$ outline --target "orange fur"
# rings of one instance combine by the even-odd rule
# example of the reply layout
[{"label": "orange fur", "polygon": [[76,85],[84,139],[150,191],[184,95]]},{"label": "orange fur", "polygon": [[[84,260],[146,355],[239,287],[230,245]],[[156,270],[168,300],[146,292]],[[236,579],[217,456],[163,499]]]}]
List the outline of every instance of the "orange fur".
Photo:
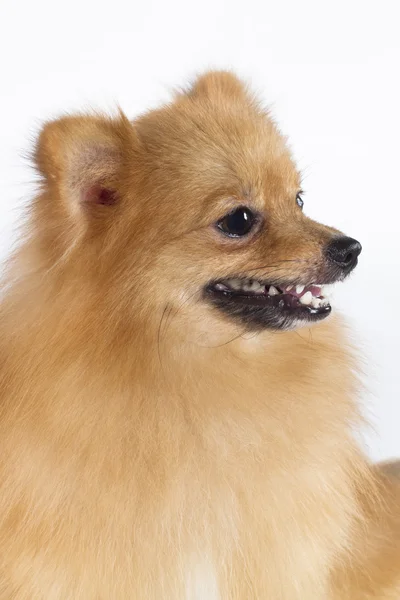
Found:
[{"label": "orange fur", "polygon": [[[0,600],[134,599],[139,600],[249,600],[253,599],[310,600],[391,599],[400,598],[400,551],[399,500],[394,479],[368,464],[353,434],[361,422],[357,406],[358,385],[355,361],[339,317],[333,317],[308,330],[250,335],[202,301],[200,291],[209,279],[248,269],[267,275],[279,263],[282,276],[314,278],[323,243],[335,231],[305,218],[291,200],[299,188],[299,177],[283,139],[270,119],[235,77],[227,73],[210,73],[164,108],[149,113],[131,123],[122,114],[114,119],[95,116],[66,117],[43,128],[35,159],[44,181],[32,206],[26,239],[11,262],[0,309]],[[230,243],[217,237],[211,225],[236,202],[245,201],[268,215],[264,233],[249,242]],[[110,206],[90,201],[100,187],[107,190]]]}]

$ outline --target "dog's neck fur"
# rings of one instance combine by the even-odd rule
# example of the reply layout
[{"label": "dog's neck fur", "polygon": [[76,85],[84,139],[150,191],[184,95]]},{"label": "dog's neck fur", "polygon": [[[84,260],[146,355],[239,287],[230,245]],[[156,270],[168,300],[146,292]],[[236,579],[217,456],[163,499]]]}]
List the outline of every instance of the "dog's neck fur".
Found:
[{"label": "dog's neck fur", "polygon": [[[205,569],[222,596],[231,598],[262,597],[266,589],[271,597],[281,597],[283,581],[288,598],[315,598],[323,596],[334,557],[345,553],[354,524],[360,516],[356,489],[368,472],[352,438],[352,425],[360,420],[353,399],[357,385],[351,355],[338,351],[333,365],[330,358],[342,341],[341,327],[335,321],[298,332],[272,333],[208,341],[189,335],[179,317],[163,323],[161,310],[156,319],[148,313],[137,313],[136,320],[115,319],[96,294],[60,287],[53,298],[45,276],[42,285],[30,291],[32,300],[39,303],[28,312],[18,311],[18,286],[10,291],[4,305],[14,335],[3,334],[2,349],[11,374],[13,364],[25,364],[24,390],[18,378],[10,383],[3,406],[15,435],[26,435],[23,415],[32,414],[29,425],[30,453],[35,459],[30,476],[24,467],[21,479],[9,489],[20,489],[26,479],[37,478],[37,489],[50,484],[55,520],[60,510],[69,512],[72,526],[81,530],[87,548],[114,545],[115,560],[127,561],[121,555],[131,552],[125,533],[133,527],[142,552],[136,558],[137,589],[149,597],[181,597],[182,568],[192,583],[198,575],[197,569]],[[72,500],[77,492],[86,495],[100,519],[98,530],[85,539],[84,516],[79,504]],[[161,550],[167,557],[157,578],[149,569]],[[110,594],[132,592],[131,582],[121,580],[120,587],[110,589]],[[292,589],[284,576],[288,568],[295,572]],[[260,575],[260,557],[271,567]],[[103,496],[107,485],[111,495],[108,501]],[[105,502],[104,511],[99,511],[98,500]],[[39,512],[40,491],[34,501]],[[53,474],[51,484],[46,477],[47,471]],[[307,595],[311,589],[323,595]],[[104,323],[99,337],[99,318]]]}]

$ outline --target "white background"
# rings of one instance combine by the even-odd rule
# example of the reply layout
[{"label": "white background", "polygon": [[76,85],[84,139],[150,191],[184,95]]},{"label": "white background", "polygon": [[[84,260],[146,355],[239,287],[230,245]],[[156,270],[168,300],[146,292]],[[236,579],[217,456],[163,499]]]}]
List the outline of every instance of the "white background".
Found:
[{"label": "white background", "polygon": [[283,131],[289,134],[294,152],[305,174],[306,210],[311,216],[340,228],[361,241],[364,247],[358,272],[337,292],[337,302],[352,320],[358,344],[366,356],[364,368],[369,391],[362,397],[375,430],[366,434],[370,452],[374,458],[400,456],[400,324],[399,313],[400,291],[399,163],[400,159],[400,44],[399,39],[400,5],[398,1],[342,0],[226,0],[152,0],[130,1],[72,0],[63,3],[52,0],[3,0],[0,4],[0,86],[0,259],[5,257],[15,236],[13,231],[21,206],[32,195],[34,176],[25,157],[42,121],[63,112],[91,107],[113,109],[118,103],[130,117],[167,98],[170,87],[186,83],[195,73],[210,67],[230,67],[249,80],[272,108]]}]

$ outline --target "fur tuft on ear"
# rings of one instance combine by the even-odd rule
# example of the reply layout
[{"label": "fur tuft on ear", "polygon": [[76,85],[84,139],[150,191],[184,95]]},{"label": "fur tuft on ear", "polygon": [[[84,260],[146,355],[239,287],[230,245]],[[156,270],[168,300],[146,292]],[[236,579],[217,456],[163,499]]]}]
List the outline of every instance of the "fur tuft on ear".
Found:
[{"label": "fur tuft on ear", "polygon": [[61,200],[71,213],[75,213],[85,208],[97,205],[110,205],[118,200],[118,177],[125,153],[131,148],[134,137],[134,130],[128,119],[121,113],[117,120],[101,116],[68,116],[46,124],[41,132],[36,148],[35,157],[36,165],[50,188],[55,188]]},{"label": "fur tuft on ear", "polygon": [[219,100],[227,99],[248,101],[250,98],[245,84],[232,73],[228,71],[210,71],[197,79],[189,91],[187,96],[197,98],[207,98],[211,100]]}]

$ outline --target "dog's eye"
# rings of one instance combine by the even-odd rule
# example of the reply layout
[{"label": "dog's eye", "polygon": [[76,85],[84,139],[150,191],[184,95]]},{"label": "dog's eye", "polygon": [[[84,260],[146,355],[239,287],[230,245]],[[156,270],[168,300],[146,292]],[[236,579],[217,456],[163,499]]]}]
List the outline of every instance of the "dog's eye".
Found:
[{"label": "dog's eye", "polygon": [[256,222],[256,218],[248,207],[239,207],[222,218],[217,224],[217,226],[222,232],[231,237],[240,237],[244,236],[250,232]]},{"label": "dog's eye", "polygon": [[299,192],[296,196],[296,202],[298,206],[302,209],[303,209],[304,203],[302,196],[302,192]]}]

